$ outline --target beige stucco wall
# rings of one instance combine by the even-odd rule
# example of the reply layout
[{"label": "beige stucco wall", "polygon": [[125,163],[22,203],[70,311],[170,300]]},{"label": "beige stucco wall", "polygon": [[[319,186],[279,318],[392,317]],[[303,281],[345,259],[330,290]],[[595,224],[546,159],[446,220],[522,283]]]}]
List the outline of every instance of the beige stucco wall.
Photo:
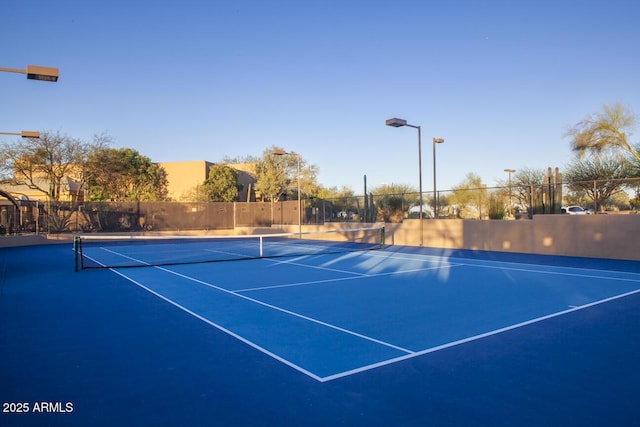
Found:
[{"label": "beige stucco wall", "polygon": [[[423,224],[424,247],[496,251],[633,260],[640,261],[640,215],[597,215],[581,216],[559,215],[539,215],[530,220],[507,221],[499,220],[425,220]],[[384,224],[386,233],[386,242],[391,245],[419,246],[419,237],[420,229],[418,220],[406,220],[402,223]],[[69,242],[73,237],[72,233],[58,236],[0,236],[0,247],[27,244],[38,244],[48,241]],[[256,229],[246,228],[231,230],[218,230],[206,233],[229,235],[235,232],[239,234],[261,234],[276,230],[279,231],[298,232],[298,225]],[[306,225],[302,227],[303,231],[310,231],[345,228],[359,228],[373,224],[351,223],[328,223],[319,226]]]},{"label": "beige stucco wall", "polygon": [[[168,188],[168,195],[172,201],[185,201],[184,196],[198,185],[202,185],[208,177],[210,168],[214,165],[214,163],[202,160],[197,161],[173,162],[162,162],[158,164],[167,172]],[[250,201],[255,201],[255,197],[253,194],[255,179],[253,176],[254,172],[254,167],[250,164],[232,164],[227,165],[238,172],[238,183],[242,185],[242,189],[239,194],[238,201],[242,202],[247,200],[248,196]]]},{"label": "beige stucco wall", "polygon": [[[530,220],[507,221],[501,220],[424,220],[423,225],[423,247],[496,251],[618,259],[640,260],[640,215],[613,215],[587,215],[583,216],[561,215],[539,215]],[[402,223],[385,224],[387,244],[398,245],[419,246],[420,222],[416,220],[406,220]],[[324,226],[304,226],[302,231],[312,231],[316,229],[349,227],[354,228],[364,226],[357,223],[332,223]],[[296,227],[288,226],[286,231],[297,231]]]},{"label": "beige stucco wall", "polygon": [[238,197],[238,201],[242,202],[247,201],[256,201],[255,192],[255,164],[251,163],[239,163],[237,164],[229,164],[228,166],[236,170],[238,174],[238,183],[242,186],[242,190],[240,190]]},{"label": "beige stucco wall", "polygon": [[[424,246],[431,247],[513,252],[588,257],[640,260],[640,215],[587,215],[583,216],[561,215],[539,215],[530,220],[509,221],[495,220],[482,221],[466,220],[435,220],[424,221],[423,234]],[[419,242],[419,220],[408,220],[400,224],[385,224],[388,241],[393,244],[418,246]]]},{"label": "beige stucco wall", "polygon": [[172,200],[181,201],[186,192],[203,183],[208,177],[209,170],[213,163],[202,160],[197,161],[173,162],[162,162],[158,164],[167,172],[168,188],[168,195]]}]

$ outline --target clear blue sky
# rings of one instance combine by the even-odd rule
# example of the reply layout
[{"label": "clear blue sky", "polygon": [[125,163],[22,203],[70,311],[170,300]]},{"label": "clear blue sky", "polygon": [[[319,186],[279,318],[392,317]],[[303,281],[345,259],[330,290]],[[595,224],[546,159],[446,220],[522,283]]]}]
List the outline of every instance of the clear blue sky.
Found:
[{"label": "clear blue sky", "polygon": [[385,127],[385,119],[398,116],[423,127],[423,185],[426,192],[432,189],[432,137],[441,137],[447,141],[437,147],[438,190],[448,189],[462,181],[468,172],[475,172],[490,186],[507,177],[503,169],[563,167],[573,158],[566,129],[608,103],[620,102],[640,115],[640,3],[636,0],[389,1],[309,0],[299,1],[201,0],[161,1],[6,1],[0,5],[0,67],[24,68],[28,64],[57,67],[61,77],[56,84],[28,80],[19,74],[0,73],[0,131],[57,131],[89,142],[94,134],[109,133],[116,147],[131,147],[155,161],[221,160],[226,156],[259,156],[272,144],[297,152],[320,169],[319,182],[326,186],[348,186],[361,195],[365,174],[370,188],[387,182],[418,186],[417,134],[414,129]]}]

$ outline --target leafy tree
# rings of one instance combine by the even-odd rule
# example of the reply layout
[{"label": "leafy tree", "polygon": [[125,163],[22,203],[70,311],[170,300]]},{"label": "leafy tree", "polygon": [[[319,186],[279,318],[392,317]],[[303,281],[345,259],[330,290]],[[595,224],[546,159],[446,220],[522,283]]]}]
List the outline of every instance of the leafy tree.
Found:
[{"label": "leafy tree", "polygon": [[328,199],[351,198],[356,196],[354,190],[349,187],[345,186],[339,187],[334,186],[329,188],[319,187],[316,193],[316,197],[324,199]]},{"label": "leafy tree", "polygon": [[235,164],[250,163],[254,164],[258,162],[260,159],[254,156],[250,155],[245,155],[247,156],[235,156],[237,157],[224,156],[222,161],[221,162],[221,163],[226,164]]},{"label": "leafy tree", "polygon": [[187,190],[180,196],[180,200],[195,202],[205,202],[210,201],[208,191],[204,184],[199,184]]},{"label": "leafy tree", "polygon": [[209,175],[202,188],[207,200],[209,201],[230,202],[236,200],[239,192],[242,188],[242,185],[238,184],[238,173],[232,168],[228,166],[219,164],[215,164],[210,168]]},{"label": "leafy tree", "polygon": [[474,218],[483,219],[483,212],[487,212],[488,193],[485,185],[483,184],[480,176],[474,173],[468,173],[463,181],[458,185],[453,188],[453,192],[449,197],[449,202],[453,205],[457,205],[458,216],[462,218]]},{"label": "leafy tree", "polygon": [[256,190],[261,193],[263,200],[277,201],[285,193],[287,185],[287,179],[286,172],[287,166],[290,162],[290,156],[286,155],[276,155],[272,153],[277,150],[285,151],[277,147],[273,147],[264,151],[262,158],[256,162]]},{"label": "leafy tree", "polygon": [[166,199],[167,193],[167,178],[164,169],[133,149],[127,148],[114,149],[110,148],[101,148],[91,153],[87,167],[88,173],[88,184],[91,200],[102,201],[108,200],[113,201],[157,201]]},{"label": "leafy tree", "polygon": [[490,219],[504,219],[508,214],[508,198],[503,192],[497,191],[491,191],[488,195],[488,215]]},{"label": "leafy tree", "polygon": [[[322,190],[322,186],[317,181],[319,170],[318,166],[312,164],[308,164],[304,159],[301,159],[300,172],[300,186],[302,195],[309,197],[317,197]],[[290,180],[289,189],[297,188],[295,182],[297,178],[294,175]],[[290,195],[289,198],[293,198]]]},{"label": "leafy tree", "polygon": [[[539,200],[542,196],[543,187],[548,173],[543,169],[537,169],[524,167],[517,170],[512,176],[511,189],[511,199],[514,204],[517,213],[521,210],[529,210],[533,195],[534,200]],[[506,180],[499,183],[506,191],[505,196],[509,198],[508,180]]]},{"label": "leafy tree", "polygon": [[519,169],[513,174],[512,179],[512,185],[516,186],[539,185],[543,185],[547,172],[543,169],[534,169],[525,167],[520,169]]},{"label": "leafy tree", "polygon": [[326,188],[319,185],[311,201],[311,206],[313,207],[325,209],[325,216],[328,218],[335,218],[342,212],[346,213],[354,210],[354,205],[356,210],[358,209],[357,203],[360,198],[356,196],[354,190],[347,186],[338,187],[336,186]]},{"label": "leafy tree", "polygon": [[282,196],[286,195],[288,199],[296,199],[298,188],[298,177],[300,180],[300,186],[301,196],[305,194],[310,195],[316,195],[320,190],[317,181],[318,168],[314,165],[308,165],[306,161],[297,153],[293,152],[287,153],[280,147],[273,146],[265,150],[261,159],[256,162],[256,190],[263,194],[263,199],[275,201],[279,200]]},{"label": "leafy tree", "polygon": [[39,139],[31,138],[22,138],[16,142],[5,146],[0,149],[1,166],[6,177],[5,181],[15,185],[26,185],[45,194],[53,201],[58,201],[69,184],[68,179],[72,179],[76,184],[76,198],[83,189],[86,181],[86,167],[90,153],[104,147],[109,139],[104,136],[96,136],[93,143],[89,144],[59,133],[42,132]]},{"label": "leafy tree", "polygon": [[[376,187],[371,191],[378,196],[376,199],[376,205],[378,209],[378,217],[387,222],[400,222],[404,216],[404,212],[410,210],[411,208],[418,207],[417,212],[419,212],[419,195],[417,190],[409,185],[391,183],[393,184],[386,184]],[[428,211],[423,207],[423,215]],[[419,216],[416,212],[415,217]],[[426,204],[425,200],[422,201]]]},{"label": "leafy tree", "polygon": [[438,214],[440,218],[447,217],[453,214],[453,209],[452,209],[450,196],[448,193],[444,193],[438,192]]},{"label": "leafy tree", "polygon": [[610,200],[612,196],[621,191],[625,184],[624,178],[628,177],[634,167],[627,161],[620,161],[611,156],[603,155],[599,155],[584,159],[579,158],[575,160],[570,164],[565,172],[564,177],[569,183],[569,188],[579,194],[583,194],[592,200],[602,210]]},{"label": "leafy tree", "polygon": [[637,210],[639,210],[640,208],[640,193],[638,192],[636,192],[634,197],[628,201],[632,209]]},{"label": "leafy tree", "polygon": [[636,118],[629,110],[619,104],[615,104],[610,106],[606,105],[603,108],[603,112],[588,116],[569,130],[568,134],[572,139],[572,149],[581,155],[588,151],[596,154],[611,149],[621,149],[632,155],[640,163],[640,155],[637,149],[632,146],[628,139],[631,134],[631,130],[635,124]]},{"label": "leafy tree", "polygon": [[415,201],[419,200],[418,199],[418,190],[411,186],[406,184],[397,184],[393,183],[389,184],[384,184],[376,187],[371,190],[375,194],[400,194],[415,195]]}]

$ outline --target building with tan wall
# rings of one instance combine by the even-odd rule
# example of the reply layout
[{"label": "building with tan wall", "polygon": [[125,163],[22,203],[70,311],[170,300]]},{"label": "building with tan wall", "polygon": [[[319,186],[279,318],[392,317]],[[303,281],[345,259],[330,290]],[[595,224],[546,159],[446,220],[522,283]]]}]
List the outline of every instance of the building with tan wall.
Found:
[{"label": "building with tan wall", "polygon": [[[0,190],[11,194],[15,199],[28,200],[34,200],[43,201],[48,200],[48,195],[42,189],[49,189],[49,181],[45,178],[34,178],[34,185],[24,184],[4,184],[0,185]],[[64,177],[61,182],[60,195],[59,200],[65,202],[80,201],[84,200],[84,193],[81,188],[80,184],[69,177]]]},{"label": "building with tan wall", "polygon": [[[172,162],[162,162],[158,164],[167,172],[168,190],[168,196],[171,200],[178,201],[185,201],[189,198],[189,194],[197,185],[202,185],[209,175],[209,172],[214,163],[203,160],[196,161]],[[254,173],[255,169],[254,165],[249,163],[235,164],[226,165],[236,170],[238,174],[238,183],[243,186],[238,195],[238,201],[255,201],[254,189],[255,181]]]},{"label": "building with tan wall", "polygon": [[204,160],[196,161],[172,162],[160,162],[159,165],[166,171],[168,184],[168,196],[170,200],[179,201],[184,201],[189,192],[199,185],[203,184],[208,177],[210,168],[215,164]]},{"label": "building with tan wall", "polygon": [[255,184],[256,180],[255,175],[255,163],[240,163],[238,164],[229,164],[228,166],[234,169],[238,174],[238,183],[243,187],[239,192],[238,201],[242,202],[251,201],[256,201],[256,197]]},{"label": "building with tan wall", "polygon": [[[203,160],[195,161],[173,162],[161,162],[157,164],[167,172],[168,190],[168,197],[174,201],[187,201],[190,193],[197,186],[203,184],[208,177],[210,169],[215,163]],[[238,201],[255,201],[255,165],[248,163],[227,165],[238,172],[238,183],[243,186],[238,195]],[[16,199],[47,201],[47,194],[34,187],[24,184],[19,185],[3,184],[0,189],[10,194]],[[78,192],[79,184],[69,177],[65,177],[62,182],[60,201],[84,201],[84,195],[82,191]],[[48,188],[49,185],[46,178],[41,178],[36,181],[39,188]]]}]

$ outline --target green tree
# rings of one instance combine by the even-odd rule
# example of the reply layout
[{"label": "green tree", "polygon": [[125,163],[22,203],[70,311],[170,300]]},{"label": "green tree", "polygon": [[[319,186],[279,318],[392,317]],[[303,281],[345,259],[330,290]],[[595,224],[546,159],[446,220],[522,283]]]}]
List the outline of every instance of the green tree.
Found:
[{"label": "green tree", "polygon": [[91,153],[87,167],[88,179],[88,185],[91,200],[100,201],[158,201],[166,199],[168,183],[165,170],[147,157],[142,155],[134,149],[126,148],[115,149],[111,148],[101,148]]},{"label": "green tree", "polygon": [[21,138],[17,142],[1,147],[0,154],[2,172],[5,177],[4,181],[16,185],[26,185],[47,195],[51,200],[56,201],[60,200],[64,190],[72,190],[69,186],[69,178],[75,183],[75,198],[83,191],[86,180],[86,168],[89,156],[93,152],[104,147],[108,141],[108,137],[102,136],[95,136],[92,145],[59,133],[42,132],[39,139],[31,138]]},{"label": "green tree", "polygon": [[492,191],[488,193],[488,215],[490,219],[504,219],[509,214],[508,203],[509,201],[507,196],[501,191]]},{"label": "green tree", "polygon": [[242,187],[238,182],[238,173],[232,168],[228,166],[220,164],[215,164],[210,168],[209,175],[202,187],[208,201],[231,202],[237,199],[238,194]]},{"label": "green tree", "polygon": [[286,195],[288,199],[297,199],[298,179],[300,180],[300,188],[301,196],[308,195],[314,196],[318,194],[320,189],[317,183],[317,176],[318,170],[317,166],[308,164],[302,156],[297,153],[293,152],[286,153],[281,147],[273,146],[264,151],[262,156],[256,163],[256,188],[262,195],[264,200],[278,201],[282,196]]},{"label": "green tree", "polygon": [[338,187],[336,186],[326,188],[324,187],[318,186],[311,203],[313,207],[324,208],[327,219],[332,218],[336,218],[342,212],[346,213],[350,211],[359,210],[357,205],[360,197],[356,196],[354,190],[347,186]]},{"label": "green tree", "polygon": [[629,162],[625,160],[621,161],[609,155],[602,154],[584,158],[577,158],[568,166],[563,176],[569,184],[569,188],[577,194],[583,194],[594,202],[599,210],[603,210],[614,195],[622,190],[625,185],[625,181],[623,179],[629,176],[633,167]]},{"label": "green tree", "polygon": [[636,120],[635,116],[626,108],[620,104],[609,105],[603,106],[603,112],[591,115],[584,119],[569,130],[568,134],[572,139],[572,149],[581,155],[588,151],[596,154],[611,149],[621,149],[630,154],[635,158],[637,162],[640,162],[640,155],[637,149],[633,147],[628,139],[635,124]]},{"label": "green tree", "polygon": [[541,199],[547,173],[544,169],[538,169],[525,167],[519,169],[513,174],[512,179],[510,193],[508,180],[500,181],[499,185],[505,189],[505,197],[510,198],[514,205],[514,212],[519,213],[526,210],[527,211],[531,209],[532,196],[534,200]]},{"label": "green tree", "polygon": [[483,184],[480,176],[474,173],[468,173],[463,181],[458,185],[453,188],[453,191],[449,197],[449,204],[457,206],[458,217],[463,218],[475,218],[482,219],[487,212],[488,194],[486,186]]},{"label": "green tree", "polygon": [[237,164],[248,163],[253,164],[257,163],[260,159],[254,156],[250,155],[245,155],[247,156],[238,156],[232,157],[228,156],[224,156],[221,162],[221,163],[229,165],[230,164]]},{"label": "green tree", "polygon": [[315,196],[324,199],[331,199],[348,198],[355,197],[355,191],[347,186],[343,186],[339,188],[336,186],[327,188],[323,187],[319,187]]},{"label": "green tree", "polygon": [[188,201],[193,202],[205,202],[210,201],[209,196],[207,189],[204,184],[199,184],[187,190],[180,196],[180,200]]},{"label": "green tree", "polygon": [[[405,184],[393,184],[386,184],[373,188],[372,193],[377,196],[375,201],[379,218],[386,222],[401,222],[405,215],[405,212],[410,212],[415,218],[419,218],[419,193],[415,188]],[[423,214],[426,218],[428,212],[427,201],[423,200],[424,205],[423,210]]]},{"label": "green tree", "polygon": [[273,147],[264,151],[262,157],[256,161],[256,190],[260,192],[263,200],[278,201],[286,190],[287,184],[287,178],[286,174],[287,164],[290,163],[290,156],[286,155],[276,155],[272,153],[277,150],[285,151],[277,147]]},{"label": "green tree", "polygon": [[[319,170],[318,166],[309,163],[305,160],[301,158],[300,171],[300,188],[303,197],[318,197],[318,194],[322,191],[322,186],[317,181]],[[289,189],[297,188],[296,180],[296,176],[291,176],[289,183]],[[297,189],[290,195],[294,196]]]}]

